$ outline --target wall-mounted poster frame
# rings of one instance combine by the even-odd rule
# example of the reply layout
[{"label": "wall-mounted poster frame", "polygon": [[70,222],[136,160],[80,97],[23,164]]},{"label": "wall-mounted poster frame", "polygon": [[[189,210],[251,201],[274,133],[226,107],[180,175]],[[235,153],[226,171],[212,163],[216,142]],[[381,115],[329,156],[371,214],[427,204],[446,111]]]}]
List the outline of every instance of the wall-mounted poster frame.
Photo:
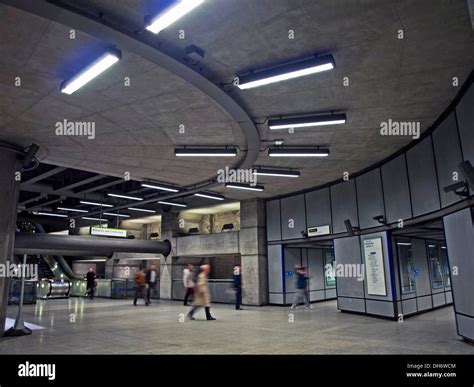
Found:
[{"label": "wall-mounted poster frame", "polygon": [[381,296],[386,296],[387,294],[385,276],[385,269],[382,239],[380,236],[375,238],[368,238],[363,240],[363,245],[365,268],[367,291],[368,295]]}]

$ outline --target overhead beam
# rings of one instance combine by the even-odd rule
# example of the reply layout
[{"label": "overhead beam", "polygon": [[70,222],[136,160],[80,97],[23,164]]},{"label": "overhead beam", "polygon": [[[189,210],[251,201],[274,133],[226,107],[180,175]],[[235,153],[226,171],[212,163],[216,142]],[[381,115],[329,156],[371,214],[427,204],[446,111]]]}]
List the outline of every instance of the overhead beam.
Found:
[{"label": "overhead beam", "polygon": [[125,182],[123,179],[116,179],[116,180],[106,183],[102,184],[98,186],[92,187],[82,190],[74,190],[75,193],[79,193],[83,194],[97,191],[116,185]]},{"label": "overhead beam", "polygon": [[71,190],[65,190],[61,189],[55,190],[52,186],[44,184],[36,183],[37,184],[26,185],[21,189],[23,190],[33,192],[42,193],[50,195],[60,195],[65,196],[71,198],[75,198],[83,200],[86,199],[98,200],[102,200],[102,196],[98,194],[91,193],[86,195],[83,193],[76,193]]},{"label": "overhead beam", "polygon": [[60,196],[59,198],[53,199],[43,203],[39,203],[32,206],[25,208],[29,211],[30,211],[34,209],[48,206],[48,205],[56,203],[65,199],[67,198],[64,196]]},{"label": "overhead beam", "polygon": [[21,184],[21,188],[26,185],[30,185],[45,179],[61,172],[62,172],[68,168],[62,167],[56,167],[46,172],[40,174],[28,180],[22,182]]},{"label": "overhead beam", "polygon": [[72,183],[63,187],[58,188],[57,190],[72,190],[77,187],[85,185],[104,178],[107,176],[103,175],[99,175],[101,174],[94,176],[93,176],[89,178],[79,181]]}]

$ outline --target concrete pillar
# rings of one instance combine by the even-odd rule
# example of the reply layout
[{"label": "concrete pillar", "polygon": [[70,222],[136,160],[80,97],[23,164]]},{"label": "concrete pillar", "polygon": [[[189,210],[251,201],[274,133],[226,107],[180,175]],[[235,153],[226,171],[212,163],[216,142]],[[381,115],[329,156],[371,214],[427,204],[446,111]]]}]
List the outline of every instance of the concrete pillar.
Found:
[{"label": "concrete pillar", "polygon": [[264,305],[268,303],[268,270],[266,250],[266,234],[265,203],[261,200],[254,199],[241,202],[241,227],[239,235],[239,248],[241,253],[242,269],[243,293],[243,304],[252,305]]},{"label": "concrete pillar", "polygon": [[160,262],[160,299],[172,299],[172,258],[177,255],[177,231],[179,227],[179,213],[170,212],[162,214],[161,227],[161,239],[163,240],[167,239],[171,242],[172,248],[170,254],[166,257],[162,258]]},{"label": "concrete pillar", "polygon": [[[20,181],[15,180],[15,173],[20,171],[20,161],[17,153],[0,148],[0,242],[0,264],[5,265],[7,261],[14,261],[12,259],[16,226],[17,209],[19,193]],[[3,336],[5,323],[8,293],[8,278],[0,278],[0,336]]]},{"label": "concrete pillar", "polygon": [[474,283],[472,279],[474,278],[474,208],[468,208],[449,215],[443,218],[447,248],[451,277],[455,315],[458,334],[468,341],[474,342]]}]

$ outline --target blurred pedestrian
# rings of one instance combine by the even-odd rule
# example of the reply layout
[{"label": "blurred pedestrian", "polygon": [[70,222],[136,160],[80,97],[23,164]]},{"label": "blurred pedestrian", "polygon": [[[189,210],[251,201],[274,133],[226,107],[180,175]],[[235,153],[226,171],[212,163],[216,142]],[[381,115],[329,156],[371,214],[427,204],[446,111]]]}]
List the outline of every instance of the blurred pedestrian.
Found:
[{"label": "blurred pedestrian", "polygon": [[233,273],[233,285],[236,299],[235,300],[235,309],[238,310],[244,310],[241,308],[242,298],[242,281],[241,270],[240,266],[236,265],[234,268]]},{"label": "blurred pedestrian", "polygon": [[96,275],[92,267],[89,267],[88,271],[86,275],[87,289],[86,296],[89,296],[91,300],[92,299],[94,298],[94,290],[96,286]]},{"label": "blurred pedestrian", "polygon": [[135,306],[137,305],[137,301],[139,297],[143,298],[145,302],[145,306],[149,304],[147,299],[145,295],[146,283],[146,276],[145,269],[144,267],[135,273],[135,280],[134,278],[135,286],[135,291],[133,305]]},{"label": "blurred pedestrian", "polygon": [[158,273],[156,267],[156,266],[153,262],[146,273],[147,296],[147,303],[151,303],[150,297],[151,295],[152,290],[155,297],[157,293]]},{"label": "blurred pedestrian", "polygon": [[183,283],[185,290],[185,295],[183,304],[184,306],[188,306],[188,301],[189,297],[193,295],[195,290],[196,282],[194,276],[194,268],[192,264],[187,264],[184,270],[183,271]]},{"label": "blurred pedestrian", "polygon": [[294,303],[292,304],[291,309],[295,309],[299,303],[305,303],[306,310],[310,308],[309,300],[307,294],[307,284],[308,278],[305,267],[300,267],[296,269],[297,278],[296,279],[296,284],[297,292]]},{"label": "blurred pedestrian", "polygon": [[205,307],[206,319],[209,320],[216,320],[210,313],[211,300],[210,293],[208,286],[208,275],[210,271],[210,265],[202,265],[200,268],[200,272],[198,276],[196,290],[195,288],[194,298],[191,309],[187,316],[189,319],[194,320],[194,315],[195,311],[201,307]]}]

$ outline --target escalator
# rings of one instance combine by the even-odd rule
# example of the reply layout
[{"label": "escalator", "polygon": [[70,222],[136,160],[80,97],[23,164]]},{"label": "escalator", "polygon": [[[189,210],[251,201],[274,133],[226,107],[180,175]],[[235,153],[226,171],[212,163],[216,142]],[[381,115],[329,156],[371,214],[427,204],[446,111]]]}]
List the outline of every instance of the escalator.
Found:
[{"label": "escalator", "polygon": [[34,260],[36,262],[30,262],[32,263],[36,263],[38,266],[38,275],[39,279],[44,279],[42,278],[49,279],[54,279],[55,276],[49,265],[46,261],[43,256],[36,256]]}]

